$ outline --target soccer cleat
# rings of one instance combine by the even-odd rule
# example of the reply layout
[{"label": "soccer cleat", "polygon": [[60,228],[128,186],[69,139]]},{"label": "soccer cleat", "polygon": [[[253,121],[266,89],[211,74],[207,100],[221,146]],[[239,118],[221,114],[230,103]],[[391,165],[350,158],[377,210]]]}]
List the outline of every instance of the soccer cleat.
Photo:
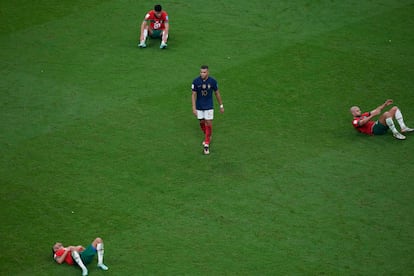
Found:
[{"label": "soccer cleat", "polygon": [[414,129],[406,127],[407,128],[401,129],[402,134],[403,133],[414,132]]},{"label": "soccer cleat", "polygon": [[88,274],[88,270],[87,269],[83,269],[82,272],[82,276],[87,276]]},{"label": "soccer cleat", "polygon": [[207,155],[210,153],[209,150],[209,146],[210,145],[206,144],[204,146],[204,154]]},{"label": "soccer cleat", "polygon": [[163,49],[167,48],[167,44],[163,42],[161,42],[160,47],[160,49]]},{"label": "soccer cleat", "polygon": [[144,43],[146,42],[140,42],[138,45],[139,48],[145,48],[148,46]]},{"label": "soccer cleat", "polygon": [[401,140],[405,140],[407,138],[405,136],[398,132],[394,133],[393,136],[397,139]]},{"label": "soccer cleat", "polygon": [[106,271],[107,270],[109,269],[106,265],[102,264],[98,264],[97,267],[101,269]]}]

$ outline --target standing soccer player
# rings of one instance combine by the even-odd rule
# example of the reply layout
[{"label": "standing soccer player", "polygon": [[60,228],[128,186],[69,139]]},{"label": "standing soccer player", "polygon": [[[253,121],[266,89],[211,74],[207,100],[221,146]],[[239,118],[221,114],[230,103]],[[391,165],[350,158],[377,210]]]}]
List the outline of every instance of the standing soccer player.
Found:
[{"label": "standing soccer player", "polygon": [[224,108],[221,96],[218,87],[217,81],[213,78],[209,76],[209,69],[207,65],[202,65],[200,69],[200,76],[194,79],[192,85],[192,109],[193,113],[199,121],[200,126],[205,136],[204,140],[202,144],[203,146],[204,154],[208,154],[211,152],[209,150],[212,132],[212,122],[214,117],[214,113],[213,94],[214,93],[218,102],[220,106],[220,112],[224,114]]},{"label": "standing soccer player", "polygon": [[164,49],[167,47],[167,43],[169,30],[169,21],[167,12],[163,11],[161,5],[155,5],[153,10],[149,11],[146,15],[141,25],[140,42],[137,47],[143,48],[147,48],[146,42],[148,35],[152,38],[161,38],[160,49]]}]

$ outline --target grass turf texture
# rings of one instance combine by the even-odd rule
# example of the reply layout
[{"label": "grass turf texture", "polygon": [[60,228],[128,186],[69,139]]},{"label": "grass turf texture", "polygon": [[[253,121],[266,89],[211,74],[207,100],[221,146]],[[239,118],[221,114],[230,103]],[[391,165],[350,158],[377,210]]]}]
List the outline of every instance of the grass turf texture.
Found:
[{"label": "grass turf texture", "polygon": [[[151,5],[130,1],[43,1],[20,1],[1,2],[0,32],[1,51],[0,110],[1,236],[0,275],[75,275],[75,268],[55,265],[50,258],[50,245],[59,240],[66,244],[87,244],[97,235],[105,239],[108,272],[99,272],[91,264],[90,275],[187,274],[346,274],[355,275],[408,274],[414,272],[413,165],[414,135],[408,135],[407,141],[397,141],[391,135],[368,137],[355,133],[350,123],[349,106],[356,104],[369,111],[390,97],[401,107],[409,127],[414,125],[413,68],[414,58],[414,1],[208,1],[166,1],[162,3],[171,16],[171,37],[168,50],[158,50],[159,42],[152,41],[147,49],[136,48],[138,25]],[[226,109],[225,115],[217,114],[214,123],[214,138],[210,156],[202,156],[200,129],[191,114],[190,85],[203,63],[210,65],[210,74],[218,79]]]}]

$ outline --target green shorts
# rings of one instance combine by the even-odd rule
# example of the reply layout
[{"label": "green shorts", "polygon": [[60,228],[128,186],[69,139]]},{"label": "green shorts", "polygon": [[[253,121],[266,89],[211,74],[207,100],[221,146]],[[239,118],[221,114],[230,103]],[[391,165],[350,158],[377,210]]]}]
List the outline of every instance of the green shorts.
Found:
[{"label": "green shorts", "polygon": [[375,124],[372,129],[374,135],[381,135],[385,134],[388,130],[388,126],[386,126],[382,124],[378,121],[376,121]]},{"label": "green shorts", "polygon": [[83,263],[86,265],[90,263],[91,263],[97,252],[95,248],[91,244],[87,246],[84,251],[80,253],[80,257],[81,257]]},{"label": "green shorts", "polygon": [[162,34],[163,30],[153,30],[151,35],[149,36],[152,38],[162,38]]}]

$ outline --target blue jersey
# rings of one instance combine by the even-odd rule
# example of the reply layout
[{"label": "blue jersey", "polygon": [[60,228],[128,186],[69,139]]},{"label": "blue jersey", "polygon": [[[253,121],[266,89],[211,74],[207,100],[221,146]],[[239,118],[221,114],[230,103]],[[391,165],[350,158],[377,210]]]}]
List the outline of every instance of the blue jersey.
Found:
[{"label": "blue jersey", "polygon": [[195,79],[194,80],[192,84],[192,91],[196,92],[197,95],[196,100],[196,109],[199,110],[206,110],[213,109],[213,93],[218,90],[218,87],[217,82],[214,78],[210,77],[209,77],[205,80],[204,80],[200,77],[199,77]]}]

